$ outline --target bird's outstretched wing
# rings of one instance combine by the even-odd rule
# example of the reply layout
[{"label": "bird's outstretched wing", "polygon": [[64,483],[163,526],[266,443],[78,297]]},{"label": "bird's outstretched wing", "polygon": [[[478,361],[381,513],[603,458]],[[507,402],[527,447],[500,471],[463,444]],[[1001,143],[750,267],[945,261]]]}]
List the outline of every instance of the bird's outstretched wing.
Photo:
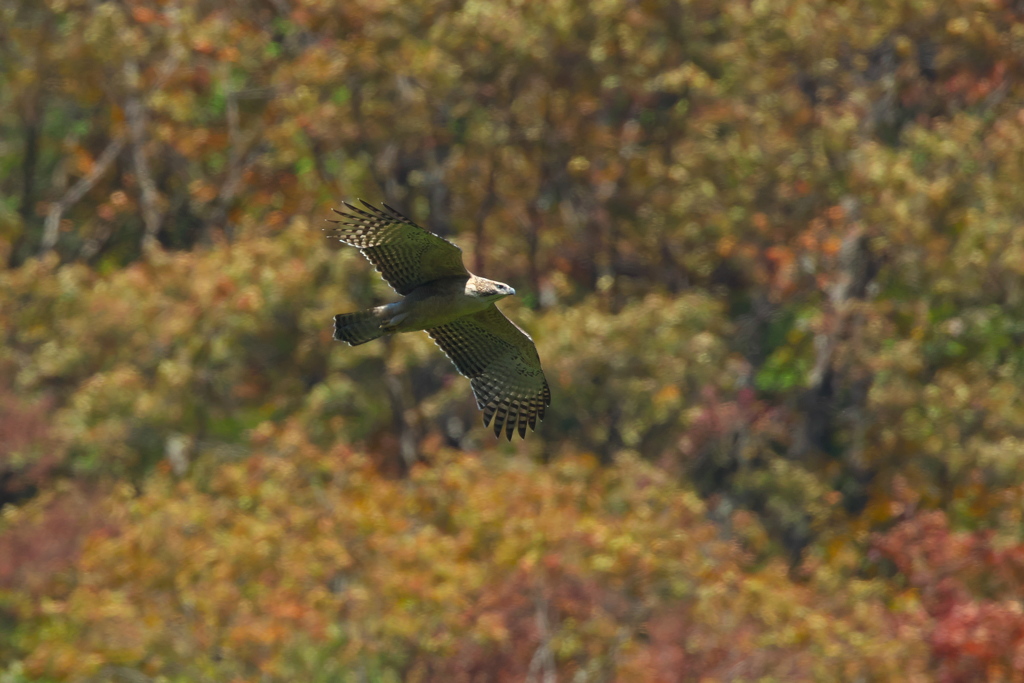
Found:
[{"label": "bird's outstretched wing", "polygon": [[419,226],[385,203],[382,211],[363,201],[363,209],[345,202],[348,211],[333,209],[343,220],[331,221],[338,227],[327,230],[329,234],[348,244],[359,248],[364,255],[399,294],[406,295],[423,284],[442,278],[470,275],[463,264],[461,248]]},{"label": "bird's outstretched wing", "polygon": [[461,374],[469,377],[478,406],[483,412],[483,425],[488,426],[494,417],[494,435],[500,436],[502,429],[510,441],[515,430],[524,438],[527,426],[535,430],[537,421],[543,419],[546,407],[550,405],[550,392],[535,345],[530,337],[507,318],[493,304],[483,311],[460,318],[453,322],[426,331],[453,362]]}]

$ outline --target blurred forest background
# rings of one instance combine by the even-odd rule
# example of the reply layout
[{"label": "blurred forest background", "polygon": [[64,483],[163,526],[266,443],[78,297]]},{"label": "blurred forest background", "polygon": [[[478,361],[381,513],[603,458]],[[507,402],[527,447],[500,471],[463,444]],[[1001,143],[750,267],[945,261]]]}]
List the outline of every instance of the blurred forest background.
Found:
[{"label": "blurred forest background", "polygon": [[[0,681],[945,681],[1024,681],[1024,3],[1014,0],[163,0],[2,0],[0,21]],[[501,306],[535,336],[554,394],[547,420],[524,441],[498,442],[482,426],[467,383],[423,333],[353,348],[331,341],[331,315],[393,297],[356,251],[324,239],[329,208],[356,198],[388,202],[461,245],[470,269],[511,284],[521,293]]]}]

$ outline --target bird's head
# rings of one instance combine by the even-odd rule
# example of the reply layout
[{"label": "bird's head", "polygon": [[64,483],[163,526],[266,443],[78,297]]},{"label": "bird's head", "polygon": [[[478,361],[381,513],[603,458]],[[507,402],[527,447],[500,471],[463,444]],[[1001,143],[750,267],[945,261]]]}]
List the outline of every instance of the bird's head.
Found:
[{"label": "bird's head", "polygon": [[478,277],[473,277],[467,285],[467,290],[471,290],[475,296],[488,301],[496,301],[505,297],[515,295],[515,290],[509,285],[499,282]]}]

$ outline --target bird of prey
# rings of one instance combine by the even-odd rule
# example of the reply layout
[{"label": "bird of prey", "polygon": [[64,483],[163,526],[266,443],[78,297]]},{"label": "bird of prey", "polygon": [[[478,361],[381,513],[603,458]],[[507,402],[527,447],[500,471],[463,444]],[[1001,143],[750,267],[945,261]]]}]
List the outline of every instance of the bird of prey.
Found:
[{"label": "bird of prey", "polygon": [[403,297],[400,301],[367,310],[335,316],[334,339],[356,346],[388,334],[425,330],[464,376],[468,377],[485,427],[493,421],[495,435],[500,437],[502,430],[510,441],[515,430],[525,439],[527,426],[534,430],[550,404],[550,392],[533,339],[503,315],[494,302],[516,293],[509,285],[474,275],[465,268],[460,247],[417,225],[385,203],[382,211],[363,201],[361,209],[345,201],[346,210],[332,209],[341,217],[329,235],[358,248],[394,290]]}]

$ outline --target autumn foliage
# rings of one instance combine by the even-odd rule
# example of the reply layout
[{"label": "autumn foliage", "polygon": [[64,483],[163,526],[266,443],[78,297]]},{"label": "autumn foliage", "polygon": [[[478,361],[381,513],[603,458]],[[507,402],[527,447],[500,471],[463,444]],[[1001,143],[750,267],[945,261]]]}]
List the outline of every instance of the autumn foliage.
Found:
[{"label": "autumn foliage", "polygon": [[[159,681],[1024,681],[1024,192],[1024,102],[1021,4],[998,0],[470,1],[8,0],[0,13],[0,681]],[[331,341],[333,314],[386,301],[391,294],[355,250],[328,242],[320,229],[333,204],[355,198],[387,201],[460,245],[470,269],[513,285],[519,294],[501,305],[534,336],[554,393],[551,409],[535,435],[501,445],[482,426],[467,383],[423,334],[351,348]]]}]

